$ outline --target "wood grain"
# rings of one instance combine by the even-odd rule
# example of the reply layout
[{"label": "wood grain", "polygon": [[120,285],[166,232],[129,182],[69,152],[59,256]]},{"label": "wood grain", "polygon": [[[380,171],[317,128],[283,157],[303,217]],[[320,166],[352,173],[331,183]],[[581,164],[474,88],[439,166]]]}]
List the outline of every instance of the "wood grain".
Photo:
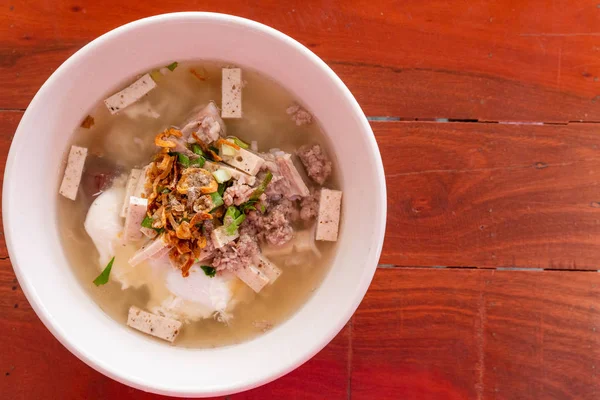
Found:
[{"label": "wood grain", "polygon": [[156,14],[184,10],[215,11],[239,15],[268,24],[296,38],[325,60],[348,85],[369,115],[414,118],[443,118],[532,121],[600,121],[600,90],[599,34],[600,12],[595,2],[580,2],[575,5],[567,0],[554,1],[550,7],[545,1],[514,2],[509,0],[472,2],[444,1],[425,2],[413,0],[399,3],[391,0],[383,0],[376,3],[360,0],[341,2],[307,2],[295,0],[282,4],[273,0],[248,5],[238,1],[174,0],[167,3],[106,1],[40,2],[9,0],[0,13],[0,108],[24,108],[44,81],[68,56],[99,35],[129,21]]},{"label": "wood grain", "polygon": [[[283,377],[267,385],[245,392],[229,396],[231,400],[295,399],[321,399],[325,398],[330,399],[347,400],[350,394],[348,389],[349,375],[350,331],[348,324],[336,337],[331,343],[316,356],[298,369]],[[306,335],[310,335],[310,330],[307,326]]]},{"label": "wood grain", "polygon": [[[157,396],[127,387],[102,375],[86,365],[74,356],[54,338],[37,317],[27,301],[21,290],[8,260],[0,260],[0,331],[2,339],[0,343],[0,392],[3,399],[51,399],[65,398],[67,387],[69,399],[168,399],[171,397]],[[348,372],[347,362],[349,338],[346,327],[326,348],[301,367],[275,382],[230,398],[235,399],[248,399],[281,398],[285,394],[295,394],[290,398],[320,399],[323,392],[328,394],[329,399],[346,399],[347,394]]]},{"label": "wood grain", "polygon": [[600,241],[600,190],[597,173],[600,169],[599,138],[595,124],[546,125],[540,126],[527,125],[432,123],[396,123],[373,123],[384,162],[388,192],[388,225],[381,263],[407,266],[438,266],[521,267],[597,270]]},{"label": "wood grain", "polygon": [[[441,266],[524,267],[558,269],[599,269],[598,252],[600,245],[600,188],[596,171],[600,171],[600,137],[595,124],[541,125],[521,125],[464,123],[374,122],[373,127],[383,158],[388,190],[388,223],[381,263],[403,266]],[[7,149],[22,112],[0,112],[0,145]],[[0,236],[0,257],[7,257],[3,234]],[[6,156],[6,150],[0,156],[3,167]]]},{"label": "wood grain", "polygon": [[[324,350],[302,367],[276,382],[230,398],[347,398],[347,389],[353,399],[528,399],[532,398],[557,399],[566,398],[595,399],[600,386],[596,369],[600,355],[600,312],[596,303],[600,292],[600,277],[597,273],[565,271],[527,272],[456,269],[379,269],[371,286],[352,323]],[[0,362],[0,392],[11,399],[60,398],[67,386],[73,399],[96,398],[123,398],[139,399],[162,398],[129,388],[102,376],[71,355],[49,333],[31,310],[19,288],[8,262],[0,261],[0,330],[3,334]],[[347,380],[347,371],[351,371],[351,381]]]},{"label": "wood grain", "polygon": [[[435,123],[421,122],[376,122],[372,124],[384,161],[388,190],[388,225],[381,263],[405,268],[380,268],[366,297],[353,319],[329,346],[302,367],[271,384],[228,398],[355,399],[599,399],[600,313],[596,302],[600,295],[600,274],[582,271],[503,271],[486,268],[513,267],[598,271],[600,236],[599,140],[597,124],[539,125],[506,125],[487,123]],[[565,0],[516,2],[508,0],[471,2],[445,1],[289,1],[284,4],[271,0],[249,4],[238,1],[174,0],[167,2],[130,2],[79,0],[64,2],[9,0],[0,6],[0,160],[2,176],[10,141],[25,108],[41,85],[63,61],[95,37],[126,22],[155,14],[184,10],[215,11],[241,15],[270,25],[299,40],[327,62],[346,83],[369,116],[409,120],[443,118],[488,121],[600,122],[600,9],[595,2]],[[126,387],[99,374],[70,354],[43,326],[24,298],[10,265],[3,235],[0,231],[0,397],[14,399],[49,398],[147,399],[164,398]],[[451,266],[476,268],[418,268],[414,267]]]},{"label": "wood grain", "polygon": [[594,272],[529,272],[452,269],[380,269],[365,299],[355,315],[352,332],[352,367],[351,390],[353,399],[581,399],[597,399],[600,383],[597,370],[600,353],[600,315],[597,299],[600,294],[600,275]]},{"label": "wood grain", "polygon": [[[0,183],[4,183],[4,174],[6,162],[12,139],[19,122],[22,118],[23,112],[17,111],[0,111]],[[8,257],[4,233],[3,218],[0,212],[0,259],[4,259]],[[0,205],[2,200],[2,194],[0,191]]]}]

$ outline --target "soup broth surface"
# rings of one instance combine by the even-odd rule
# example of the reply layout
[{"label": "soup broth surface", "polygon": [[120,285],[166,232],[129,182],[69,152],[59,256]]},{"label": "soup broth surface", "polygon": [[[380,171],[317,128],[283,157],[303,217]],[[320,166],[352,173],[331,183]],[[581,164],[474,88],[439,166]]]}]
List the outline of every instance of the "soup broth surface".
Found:
[{"label": "soup broth surface", "polygon": [[[146,166],[158,150],[154,143],[155,135],[169,127],[182,125],[196,109],[212,100],[220,107],[221,101],[221,69],[225,64],[218,62],[181,63],[158,80],[157,87],[140,100],[113,116],[101,100],[89,114],[94,118],[94,125],[90,129],[81,127],[75,130],[71,144],[88,148],[86,167],[77,198],[73,201],[59,196],[58,209],[59,228],[64,251],[75,275],[89,294],[103,311],[125,325],[130,306],[147,309],[151,289],[145,285],[124,289],[113,278],[104,286],[94,286],[93,281],[106,265],[99,265],[99,253],[83,227],[88,209],[98,194],[86,189],[102,180],[128,173],[131,169]],[[229,345],[246,341],[283,322],[301,307],[320,284],[328,270],[336,244],[316,241],[323,258],[290,256],[271,259],[283,272],[276,282],[256,294],[240,281],[236,282],[235,295],[239,302],[232,312],[232,317],[226,324],[211,317],[184,325],[174,344],[185,347],[206,348]],[[286,112],[287,107],[297,102],[294,96],[277,83],[254,71],[242,67],[243,87],[243,119],[224,119],[228,135],[236,136],[248,143],[256,140],[259,153],[276,148],[293,154],[302,144],[318,143],[325,149],[333,163],[333,174],[324,186],[338,190],[337,167],[329,144],[316,121],[298,127]],[[139,246],[127,245],[115,249],[115,264],[125,263]],[[135,267],[135,274],[152,274],[152,267],[145,262]],[[125,82],[107,93],[107,97],[131,83]],[[114,180],[112,184],[125,186],[123,177]],[[159,113],[159,118],[143,114],[151,112]]]}]

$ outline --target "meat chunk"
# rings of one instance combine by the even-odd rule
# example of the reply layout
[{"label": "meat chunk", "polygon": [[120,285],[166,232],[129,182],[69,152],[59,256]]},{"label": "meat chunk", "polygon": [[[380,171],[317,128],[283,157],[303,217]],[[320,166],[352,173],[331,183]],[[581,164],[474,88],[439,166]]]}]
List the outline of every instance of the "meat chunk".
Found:
[{"label": "meat chunk", "polygon": [[260,251],[259,247],[255,239],[251,236],[247,234],[242,234],[238,240],[229,244],[218,250],[215,254],[212,265],[218,270],[229,270],[233,272],[246,266],[257,264]]},{"label": "meat chunk", "polygon": [[179,333],[182,323],[179,321],[169,318],[156,315],[142,310],[134,306],[130,306],[128,316],[127,325],[135,329],[140,331],[170,342],[173,342]]},{"label": "meat chunk", "polygon": [[294,104],[286,109],[286,112],[296,124],[298,126],[309,124],[312,122],[312,115],[298,104]]},{"label": "meat chunk", "polygon": [[112,114],[116,114],[121,110],[134,103],[144,96],[149,92],[156,87],[156,84],[149,74],[146,74],[126,88],[104,100],[106,106]]},{"label": "meat chunk", "polygon": [[61,195],[72,200],[75,200],[77,195],[88,151],[87,148],[76,146],[71,146],[67,161],[67,164],[59,191]]},{"label": "meat chunk", "polygon": [[342,192],[337,190],[332,190],[324,188],[321,191],[318,218],[316,230],[316,240],[333,241],[337,241],[338,235],[341,206]]},{"label": "meat chunk", "polygon": [[234,205],[238,206],[248,201],[254,192],[256,190],[249,185],[236,183],[226,189],[223,195],[223,200],[226,206]]},{"label": "meat chunk", "polygon": [[197,159],[199,156],[193,152],[189,149],[186,142],[181,138],[180,138],[175,137],[168,140],[172,142],[176,145],[173,149],[173,151],[184,154],[188,157],[193,160]]},{"label": "meat chunk", "polygon": [[[273,177],[272,177],[271,181],[267,187],[265,193],[270,201],[277,201],[290,193],[289,185],[284,177],[279,174],[278,169],[275,163],[268,163],[269,167],[268,168],[272,173]],[[263,181],[266,175],[261,172],[257,177],[258,181]]]},{"label": "meat chunk", "polygon": [[303,197],[309,195],[309,190],[292,161],[291,154],[285,154],[276,158],[276,162],[279,169],[279,173],[285,178],[289,186],[289,192],[287,198],[297,196]]},{"label": "meat chunk", "polygon": [[281,199],[275,206],[271,207],[270,211],[278,210],[282,212],[287,220],[291,222],[295,222],[299,220],[300,216],[300,211],[298,207],[298,202],[287,199]]},{"label": "meat chunk", "polygon": [[317,258],[321,258],[322,255],[315,242],[315,229],[307,229],[295,233],[294,239],[287,243],[281,246],[274,246],[270,245],[262,246],[262,251],[264,255],[271,257],[284,257],[289,256],[295,253],[298,255],[310,253]]},{"label": "meat chunk", "polygon": [[320,191],[312,189],[310,195],[306,197],[302,198],[300,206],[301,207],[300,212],[300,218],[304,221],[309,221],[317,217],[318,213],[319,205]]},{"label": "meat chunk", "polygon": [[188,139],[194,131],[204,143],[210,144],[226,134],[226,128],[224,123],[219,114],[219,110],[214,102],[210,101],[208,105],[204,107],[185,123],[181,131],[184,139]]},{"label": "meat chunk", "polygon": [[291,240],[294,236],[294,230],[291,224],[299,218],[299,211],[295,202],[283,198],[281,201],[273,206],[264,214],[254,211],[248,213],[246,219],[242,224],[240,228],[241,232],[251,235],[255,235],[259,239],[273,245],[280,246]]},{"label": "meat chunk", "polygon": [[268,214],[261,219],[261,233],[264,237],[265,241],[273,245],[281,245],[289,241],[293,238],[294,232],[288,217],[288,211],[286,207],[281,205],[278,205],[268,212]]},{"label": "meat chunk", "polygon": [[[265,161],[263,169],[272,172],[273,176],[271,182],[267,188],[266,192],[269,198],[277,200],[282,197],[291,199],[308,196],[310,192],[303,179],[293,162],[291,154],[280,151],[276,151],[273,153],[265,153],[261,154]],[[264,176],[264,170],[256,177],[261,181]]]},{"label": "meat chunk", "polygon": [[245,234],[249,235],[253,237],[258,237],[259,230],[261,229],[261,220],[263,216],[259,212],[255,211],[251,211],[246,214],[246,218],[243,222],[239,227],[240,234]]},{"label": "meat chunk", "polygon": [[222,112],[221,114],[222,118],[242,118],[242,88],[243,86],[240,68],[222,68]]},{"label": "meat chunk", "polygon": [[332,164],[320,145],[315,144],[313,145],[304,145],[298,150],[297,154],[304,166],[309,177],[314,181],[322,186],[332,173]]}]

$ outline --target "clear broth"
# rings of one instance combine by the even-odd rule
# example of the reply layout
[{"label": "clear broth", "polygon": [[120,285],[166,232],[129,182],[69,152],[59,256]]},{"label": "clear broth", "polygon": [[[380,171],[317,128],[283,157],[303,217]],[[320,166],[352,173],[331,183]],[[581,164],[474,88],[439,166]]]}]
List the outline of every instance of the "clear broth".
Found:
[{"label": "clear broth", "polygon": [[[211,100],[221,104],[221,69],[225,64],[217,62],[179,63],[177,68],[159,80],[158,86],[145,97],[130,107],[141,107],[147,104],[161,115],[158,119],[143,117],[132,119],[124,111],[112,116],[101,101],[90,113],[96,123],[91,129],[77,128],[71,144],[87,147],[89,153],[86,169],[95,168],[99,163],[109,169],[127,172],[132,168],[146,165],[157,150],[154,144],[155,135],[171,125],[180,126],[199,105],[205,105]],[[336,244],[316,242],[323,255],[321,259],[308,259],[298,265],[285,265],[288,260],[272,259],[284,271],[279,279],[256,294],[242,284],[236,294],[243,299],[232,312],[233,318],[226,324],[210,318],[184,325],[174,345],[197,348],[219,347],[246,341],[262,333],[266,324],[274,327],[286,320],[304,304],[322,281],[329,268]],[[309,143],[319,143],[327,150],[331,149],[317,122],[297,127],[286,112],[287,107],[296,102],[292,94],[277,83],[252,70],[243,67],[243,118],[239,120],[225,120],[228,135],[235,135],[248,142],[257,140],[260,153],[277,148],[293,153],[299,146]],[[119,322],[126,324],[128,308],[134,304],[144,310],[151,295],[146,287],[122,289],[120,284],[112,280],[104,286],[96,287],[92,282],[105,265],[99,265],[97,250],[83,227],[86,214],[95,197],[85,194],[81,188],[75,202],[60,196],[58,204],[58,217],[61,239],[66,256],[79,281],[103,311]],[[334,173],[325,186],[337,189],[336,166],[332,151],[328,152],[334,164]],[[206,74],[206,79],[202,81],[190,73],[191,68]],[[116,258],[126,260],[126,254],[119,255],[123,250],[117,250]],[[123,84],[114,90],[109,95],[127,85]],[[146,264],[135,268],[149,268]]]}]

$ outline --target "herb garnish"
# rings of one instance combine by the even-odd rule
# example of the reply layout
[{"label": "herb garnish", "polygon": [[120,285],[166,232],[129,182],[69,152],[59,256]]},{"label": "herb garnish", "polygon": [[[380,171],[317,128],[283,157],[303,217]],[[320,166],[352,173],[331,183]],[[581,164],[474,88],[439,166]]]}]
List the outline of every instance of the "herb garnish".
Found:
[{"label": "herb garnish", "polygon": [[109,262],[105,268],[101,273],[93,282],[96,286],[100,286],[106,284],[109,280],[110,273],[115,259],[114,255],[113,257]]},{"label": "herb garnish", "polygon": [[151,217],[147,216],[143,219],[143,220],[141,224],[142,227],[148,228],[153,230],[160,234],[161,233],[164,231],[164,228],[155,228],[153,225],[153,220]]},{"label": "herb garnish", "polygon": [[236,145],[244,149],[248,149],[250,146],[246,143],[237,137],[235,136],[229,136],[228,139],[233,141]]},{"label": "herb garnish", "polygon": [[211,278],[215,276],[216,274],[216,268],[215,268],[211,266],[202,265],[201,268],[207,276],[211,277]]}]

